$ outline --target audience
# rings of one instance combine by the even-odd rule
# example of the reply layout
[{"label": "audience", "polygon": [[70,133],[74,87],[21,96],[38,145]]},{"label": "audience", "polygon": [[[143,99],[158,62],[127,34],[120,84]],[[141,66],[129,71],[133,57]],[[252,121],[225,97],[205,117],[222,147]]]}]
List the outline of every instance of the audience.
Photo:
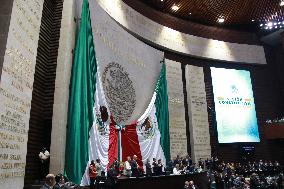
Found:
[{"label": "audience", "polygon": [[[204,171],[206,171],[210,184],[209,188],[226,189],[283,189],[283,170],[279,162],[275,161],[275,162],[263,160],[243,162],[229,162],[231,163],[220,162],[216,156],[205,160],[199,159],[198,164],[193,163],[188,154],[183,158],[178,155],[172,160],[168,161],[167,165],[164,167],[161,159],[157,160],[153,157],[152,165],[149,159],[146,160],[145,167],[146,171],[144,175],[148,177],[153,176],[157,176],[171,174],[175,175],[188,174]],[[96,163],[92,160],[89,166],[90,186],[92,188],[94,187],[94,183],[96,183],[97,189],[100,181],[97,177],[104,178],[112,187],[116,182],[116,178],[121,176],[122,174],[128,177],[136,177],[143,176],[142,171],[137,162],[137,156],[134,154],[132,161],[129,155],[124,163],[117,160],[112,164],[108,170],[106,178],[102,168],[102,166],[99,159],[96,160]],[[66,180],[62,174],[55,175],[56,177],[52,174],[47,174],[45,183],[40,189],[64,189],[73,188],[71,183],[65,182]],[[196,189],[198,188],[193,181],[185,181],[184,189]]]}]

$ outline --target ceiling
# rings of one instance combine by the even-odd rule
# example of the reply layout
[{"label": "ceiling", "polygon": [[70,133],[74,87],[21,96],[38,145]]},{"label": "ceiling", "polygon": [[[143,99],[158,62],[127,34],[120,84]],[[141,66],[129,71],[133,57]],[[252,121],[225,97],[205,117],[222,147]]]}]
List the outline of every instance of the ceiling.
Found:
[{"label": "ceiling", "polygon": [[[265,23],[269,21],[284,21],[284,6],[280,6],[280,0],[162,0],[138,0],[160,11],[173,15],[177,17],[196,22],[204,24],[225,27],[231,27],[236,29],[247,30],[252,30],[259,29],[259,25],[262,23]],[[224,17],[224,23],[218,23],[218,18]],[[175,11],[171,8],[175,4],[179,9]]]}]

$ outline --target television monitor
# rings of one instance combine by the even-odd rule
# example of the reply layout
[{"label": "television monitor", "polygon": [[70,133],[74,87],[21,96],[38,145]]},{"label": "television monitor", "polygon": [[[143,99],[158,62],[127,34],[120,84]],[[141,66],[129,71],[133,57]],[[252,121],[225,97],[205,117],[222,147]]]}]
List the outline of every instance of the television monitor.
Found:
[{"label": "television monitor", "polygon": [[219,68],[211,67],[211,72],[215,107],[217,127],[218,137],[218,143],[227,143],[250,142],[260,142],[254,99],[251,80],[250,71],[242,70]]}]

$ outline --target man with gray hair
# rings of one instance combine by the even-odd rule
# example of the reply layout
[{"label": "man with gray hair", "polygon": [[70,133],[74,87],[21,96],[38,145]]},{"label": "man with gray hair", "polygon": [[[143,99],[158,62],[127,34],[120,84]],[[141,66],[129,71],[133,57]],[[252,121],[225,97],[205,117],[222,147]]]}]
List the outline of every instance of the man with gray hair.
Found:
[{"label": "man with gray hair", "polygon": [[45,184],[39,189],[53,189],[53,188],[56,183],[55,179],[55,175],[53,174],[48,174],[46,177]]}]

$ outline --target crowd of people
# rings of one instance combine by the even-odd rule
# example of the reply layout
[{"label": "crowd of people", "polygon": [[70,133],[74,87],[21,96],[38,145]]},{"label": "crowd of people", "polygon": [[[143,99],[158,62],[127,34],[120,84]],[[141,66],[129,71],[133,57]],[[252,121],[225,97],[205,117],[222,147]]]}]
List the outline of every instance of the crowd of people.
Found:
[{"label": "crowd of people", "polygon": [[274,189],[279,189],[284,187],[283,182],[283,169],[279,163],[280,162],[264,161],[262,160],[250,162],[250,161],[246,162],[228,163],[215,161],[213,157],[213,164],[207,164],[208,168],[208,175],[212,188],[225,189],[250,189],[248,188],[267,189],[269,188]]},{"label": "crowd of people", "polygon": [[[227,189],[248,189],[253,188],[262,189],[283,189],[283,169],[279,162],[265,161],[262,160],[250,162],[251,161],[246,162],[228,163],[222,162],[216,157],[204,160],[200,160],[196,163],[193,162],[189,155],[182,157],[178,155],[164,165],[160,159],[153,158],[152,161],[147,160],[144,166],[139,165],[136,154],[132,158],[128,156],[126,162],[121,162],[116,159],[108,169],[107,173],[105,173],[99,159],[91,161],[89,167],[90,189],[97,188],[100,181],[104,180],[112,185],[116,183],[116,178],[124,176],[127,177],[147,177],[165,175],[170,175],[193,174],[191,173],[206,171],[208,176],[209,184],[208,188]],[[66,178],[61,174],[55,175],[49,174],[46,178],[46,183],[41,189],[50,189],[46,186],[53,186],[53,189],[68,189],[76,186],[71,184],[73,183],[66,182]],[[198,188],[191,179],[190,181],[185,181],[184,189],[196,189]]]},{"label": "crowd of people", "polygon": [[170,175],[170,174],[177,175],[189,173],[199,172],[202,171],[202,168],[196,164],[192,162],[192,161],[188,154],[185,158],[180,158],[182,157],[178,156],[174,159],[169,161],[166,165],[163,164],[161,159],[159,159],[153,158],[151,162],[149,159],[146,160],[145,167],[140,166],[137,161],[137,157],[135,154],[132,159],[128,156],[126,161],[124,162],[120,162],[116,159],[113,164],[109,167],[108,175],[118,176],[118,177],[123,175],[129,177],[151,176]]}]

